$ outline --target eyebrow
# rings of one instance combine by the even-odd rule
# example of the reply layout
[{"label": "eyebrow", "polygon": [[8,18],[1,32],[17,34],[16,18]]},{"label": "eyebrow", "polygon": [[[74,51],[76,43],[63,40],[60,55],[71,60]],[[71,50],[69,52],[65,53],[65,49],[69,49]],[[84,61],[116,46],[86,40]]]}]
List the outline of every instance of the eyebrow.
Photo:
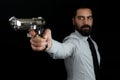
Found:
[{"label": "eyebrow", "polygon": [[[85,17],[87,16],[76,16],[79,17]],[[92,15],[88,16],[87,17],[92,17]]]},{"label": "eyebrow", "polygon": [[76,16],[79,18],[84,17],[82,18],[87,17],[88,18],[92,18],[94,16]]}]

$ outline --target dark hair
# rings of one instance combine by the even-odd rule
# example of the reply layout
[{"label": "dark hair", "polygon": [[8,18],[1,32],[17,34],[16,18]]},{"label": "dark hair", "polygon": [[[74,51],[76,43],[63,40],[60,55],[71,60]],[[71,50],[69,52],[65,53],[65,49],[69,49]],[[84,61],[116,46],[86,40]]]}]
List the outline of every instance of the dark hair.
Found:
[{"label": "dark hair", "polygon": [[86,7],[82,6],[84,7],[79,7],[75,9],[74,10],[72,16],[73,17],[77,16],[76,15],[77,10],[79,9],[83,9],[87,8],[92,10],[90,7]]},{"label": "dark hair", "polygon": [[75,17],[76,13],[77,10],[80,9],[88,8],[92,10],[93,13],[94,9],[93,11],[94,6],[93,2],[92,2],[85,0],[81,1],[83,0],[75,2],[71,5],[72,7],[72,17]]}]

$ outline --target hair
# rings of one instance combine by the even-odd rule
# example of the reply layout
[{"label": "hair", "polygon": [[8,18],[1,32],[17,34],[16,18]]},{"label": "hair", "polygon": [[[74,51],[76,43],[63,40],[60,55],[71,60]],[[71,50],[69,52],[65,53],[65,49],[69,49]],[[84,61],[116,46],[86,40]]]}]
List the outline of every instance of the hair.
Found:
[{"label": "hair", "polygon": [[92,13],[94,10],[93,9],[94,7],[93,2],[91,2],[84,0],[83,1],[81,0],[82,1],[73,2],[72,6],[71,4],[72,8],[72,17],[75,17],[76,15],[77,10],[80,9],[88,8],[91,9]]}]

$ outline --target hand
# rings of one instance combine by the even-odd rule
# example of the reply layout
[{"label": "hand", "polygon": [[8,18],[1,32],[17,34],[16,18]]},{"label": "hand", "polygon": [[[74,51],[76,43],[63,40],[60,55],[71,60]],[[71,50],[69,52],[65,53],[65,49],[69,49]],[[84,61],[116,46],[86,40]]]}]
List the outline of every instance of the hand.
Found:
[{"label": "hand", "polygon": [[34,51],[40,51],[47,50],[51,48],[52,42],[51,30],[50,29],[46,29],[42,35],[42,38],[41,36],[37,36],[34,35],[36,35],[34,30],[30,31],[30,34],[35,37],[32,37],[30,40],[31,46]]}]

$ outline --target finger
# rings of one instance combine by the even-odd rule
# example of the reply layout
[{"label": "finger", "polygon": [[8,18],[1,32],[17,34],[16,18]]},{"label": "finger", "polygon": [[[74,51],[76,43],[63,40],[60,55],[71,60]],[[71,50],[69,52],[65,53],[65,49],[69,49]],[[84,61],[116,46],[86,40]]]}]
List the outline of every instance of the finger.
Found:
[{"label": "finger", "polygon": [[32,49],[35,51],[41,51],[45,50],[46,46],[47,45],[36,46],[31,44]]},{"label": "finger", "polygon": [[31,44],[32,50],[37,51],[41,51],[45,49],[42,47],[36,47],[32,45]]},{"label": "finger", "polygon": [[42,47],[43,45],[43,47],[47,45],[47,42],[46,41],[37,43],[33,41],[30,41],[31,45],[35,46],[36,47]]},{"label": "finger", "polygon": [[36,30],[31,29],[30,31],[29,29],[29,34],[33,37],[37,35],[38,34],[34,31]]},{"label": "finger", "polygon": [[38,43],[42,43],[46,42],[46,39],[43,38],[39,36],[35,36],[37,37],[32,37],[30,41],[32,41]]}]

